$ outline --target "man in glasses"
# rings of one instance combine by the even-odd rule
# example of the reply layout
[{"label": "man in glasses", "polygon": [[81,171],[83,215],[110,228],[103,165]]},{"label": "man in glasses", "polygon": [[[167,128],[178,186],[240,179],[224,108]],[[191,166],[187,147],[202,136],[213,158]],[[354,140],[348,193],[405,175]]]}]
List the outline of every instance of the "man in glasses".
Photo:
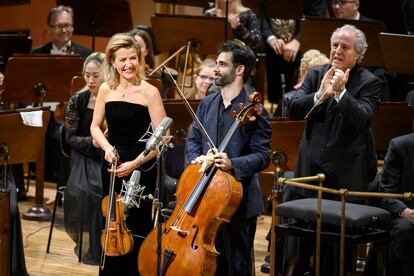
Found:
[{"label": "man in glasses", "polygon": [[33,49],[31,53],[38,54],[78,54],[85,58],[91,54],[91,50],[70,40],[73,34],[73,9],[70,7],[61,5],[53,8],[50,10],[47,18],[48,30],[52,37],[52,41],[42,46]]},{"label": "man in glasses", "polygon": [[359,13],[359,7],[360,5],[359,0],[333,0],[331,3],[334,14],[336,18],[355,20],[371,20],[371,19]]}]

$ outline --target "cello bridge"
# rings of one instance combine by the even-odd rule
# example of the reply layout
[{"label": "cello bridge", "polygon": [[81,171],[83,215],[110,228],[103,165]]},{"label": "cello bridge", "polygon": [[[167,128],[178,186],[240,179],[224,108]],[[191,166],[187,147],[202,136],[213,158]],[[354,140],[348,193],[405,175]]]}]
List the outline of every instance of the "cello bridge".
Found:
[{"label": "cello bridge", "polygon": [[189,233],[190,232],[182,230],[176,226],[171,226],[170,228],[175,231],[184,236],[187,236]]}]

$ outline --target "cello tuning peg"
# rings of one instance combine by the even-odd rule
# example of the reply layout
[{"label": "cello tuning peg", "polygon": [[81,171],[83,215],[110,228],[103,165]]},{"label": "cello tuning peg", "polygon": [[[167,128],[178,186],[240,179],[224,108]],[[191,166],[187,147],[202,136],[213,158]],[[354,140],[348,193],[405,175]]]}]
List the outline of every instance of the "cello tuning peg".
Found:
[{"label": "cello tuning peg", "polygon": [[235,118],[237,117],[237,112],[236,111],[232,111],[231,114],[232,117]]},{"label": "cello tuning peg", "polygon": [[239,103],[239,107],[241,111],[244,107],[244,104],[243,103]]}]

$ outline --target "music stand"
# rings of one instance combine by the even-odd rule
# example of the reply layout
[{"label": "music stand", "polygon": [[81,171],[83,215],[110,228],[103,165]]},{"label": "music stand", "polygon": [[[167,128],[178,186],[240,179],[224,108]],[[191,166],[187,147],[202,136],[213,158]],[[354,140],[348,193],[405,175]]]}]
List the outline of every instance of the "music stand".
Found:
[{"label": "music stand", "polygon": [[92,51],[95,51],[95,36],[106,37],[110,37],[117,33],[130,31],[133,27],[133,24],[129,2],[125,0],[107,0],[103,1],[99,0],[90,0],[86,1],[82,0],[56,0],[57,5],[64,5],[72,7],[74,11],[74,34],[92,36]]},{"label": "music stand", "polygon": [[346,24],[353,25],[359,29],[365,34],[367,42],[369,46],[362,62],[363,66],[379,67],[383,67],[384,63],[381,54],[378,37],[379,32],[384,32],[385,28],[382,21],[370,21],[350,20],[330,18],[312,17],[306,17],[301,20],[301,48],[304,52],[310,49],[316,49],[329,56],[330,50],[330,39],[333,32],[336,29]]},{"label": "music stand", "polygon": [[30,53],[32,42],[31,37],[25,34],[0,34],[0,72],[5,72],[6,65],[9,58],[13,56],[13,54],[26,54]]},{"label": "music stand", "polygon": [[[156,14],[151,19],[152,28],[153,28],[156,41],[160,51],[169,52],[177,49],[191,41],[196,41],[197,48],[197,52],[203,55],[216,53],[219,45],[223,40],[224,36],[223,27],[226,19],[222,18],[199,16],[178,15]],[[232,32],[230,31],[230,27],[227,28],[227,33],[231,35],[230,39],[232,39]]]},{"label": "music stand", "polygon": [[83,61],[81,57],[77,55],[16,55],[10,58],[5,72],[4,89],[2,96],[3,101],[16,103],[23,102],[41,102],[45,101],[54,102],[67,102],[70,97],[71,81],[74,75],[81,75]]},{"label": "music stand", "polygon": [[379,33],[379,39],[380,47],[382,55],[386,68],[393,73],[400,74],[414,75],[414,58],[412,54],[414,47],[414,36],[407,35],[403,35],[387,33]]},{"label": "music stand", "polygon": [[303,15],[303,0],[244,0],[243,4],[248,7],[256,14],[258,18],[269,18],[292,19],[300,19]]},{"label": "music stand", "polygon": [[[51,213],[49,209],[43,205],[44,163],[44,152],[45,140],[44,138],[46,130],[50,117],[49,107],[39,107],[33,108],[0,111],[0,143],[7,144],[10,153],[9,157],[8,164],[15,164],[32,162],[36,162],[36,192],[35,203],[23,216],[22,218],[38,220],[49,220],[51,216]],[[42,109],[43,113],[42,119],[43,121],[43,127],[35,127],[24,125],[20,113],[21,112],[37,111]]]},{"label": "music stand", "polygon": [[155,0],[153,1],[157,3],[172,4],[173,6],[173,13],[175,16],[175,6],[178,5],[183,5],[190,6],[203,7],[201,8],[206,9],[210,8],[209,1],[207,0]]}]

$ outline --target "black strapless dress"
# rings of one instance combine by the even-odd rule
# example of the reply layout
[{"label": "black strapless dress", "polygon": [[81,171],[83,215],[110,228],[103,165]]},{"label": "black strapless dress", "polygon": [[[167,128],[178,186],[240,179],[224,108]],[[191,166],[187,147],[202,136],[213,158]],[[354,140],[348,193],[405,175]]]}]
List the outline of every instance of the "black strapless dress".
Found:
[{"label": "black strapless dress", "polygon": [[[126,162],[135,159],[145,148],[145,143],[138,141],[145,133],[151,121],[147,107],[137,104],[120,101],[111,101],[106,103],[105,107],[105,111],[108,128],[108,140],[118,151],[120,158],[120,162]],[[134,247],[131,253],[124,256],[116,257],[106,257],[104,270],[100,271],[100,275],[139,275],[137,262],[139,249],[143,240],[153,228],[151,216],[151,212],[152,206],[150,202],[141,201],[140,208],[131,207],[127,219],[127,228],[131,230],[133,235],[137,235],[141,237],[134,236]],[[140,185],[146,187],[143,194],[154,194],[156,179],[156,167],[153,160],[145,164],[140,168],[141,172]],[[108,162],[104,161],[102,167],[103,189],[103,195],[105,196],[109,194],[110,176],[107,170],[110,166]],[[130,176],[123,178],[116,178],[115,187],[115,192],[119,193],[122,186],[122,180],[128,181]],[[105,219],[103,219],[103,230],[105,226]],[[151,167],[150,171],[145,171]]]}]

